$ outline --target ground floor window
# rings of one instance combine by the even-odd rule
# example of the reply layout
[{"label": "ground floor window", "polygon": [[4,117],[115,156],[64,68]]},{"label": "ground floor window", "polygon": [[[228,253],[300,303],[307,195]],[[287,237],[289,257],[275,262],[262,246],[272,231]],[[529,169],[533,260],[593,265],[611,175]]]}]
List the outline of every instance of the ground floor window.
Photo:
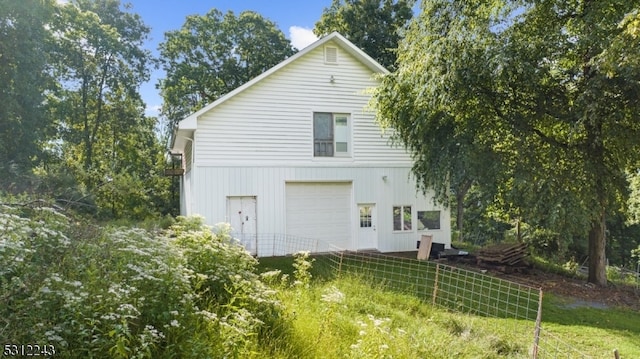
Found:
[{"label": "ground floor window", "polygon": [[393,206],[393,231],[412,231],[412,210],[411,206],[406,206]]},{"label": "ground floor window", "polygon": [[440,211],[417,211],[418,230],[440,229]]}]

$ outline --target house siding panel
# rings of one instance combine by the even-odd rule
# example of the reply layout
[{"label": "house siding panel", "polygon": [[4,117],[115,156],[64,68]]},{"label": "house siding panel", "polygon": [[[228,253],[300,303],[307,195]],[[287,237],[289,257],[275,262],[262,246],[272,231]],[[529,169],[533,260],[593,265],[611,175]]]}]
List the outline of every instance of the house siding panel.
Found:
[{"label": "house siding panel", "polygon": [[[197,168],[200,178],[194,191],[200,195],[196,196],[197,205],[194,212],[205,215],[207,223],[212,224],[227,221],[226,196],[257,196],[258,233],[273,233],[284,234],[286,230],[285,221],[285,187],[287,182],[353,182],[352,223],[357,223],[357,203],[375,203],[378,211],[378,249],[383,252],[415,250],[415,245],[421,234],[425,233],[434,235],[434,241],[449,246],[450,220],[448,211],[442,211],[441,230],[417,231],[417,210],[440,210],[430,199],[431,195],[425,196],[416,192],[408,168],[390,167],[324,167],[252,167],[212,167],[206,166]],[[409,232],[393,232],[392,209],[393,205],[411,205],[413,210],[413,230]],[[358,235],[353,232],[350,237],[355,241]],[[385,181],[382,176],[387,176]]]},{"label": "house siding panel", "polygon": [[[267,160],[277,164],[287,163],[308,164],[313,160],[312,115],[314,111],[346,112],[351,114],[352,149],[351,164],[366,163],[382,163],[390,161],[410,161],[403,148],[389,149],[388,139],[382,136],[371,112],[365,112],[370,97],[364,91],[377,85],[370,70],[343,50],[339,50],[340,65],[326,65],[323,60],[323,48],[320,47],[216,107],[215,111],[211,111],[201,116],[198,121],[197,160],[199,164],[240,163],[250,164]],[[336,83],[329,83],[332,75]]]}]

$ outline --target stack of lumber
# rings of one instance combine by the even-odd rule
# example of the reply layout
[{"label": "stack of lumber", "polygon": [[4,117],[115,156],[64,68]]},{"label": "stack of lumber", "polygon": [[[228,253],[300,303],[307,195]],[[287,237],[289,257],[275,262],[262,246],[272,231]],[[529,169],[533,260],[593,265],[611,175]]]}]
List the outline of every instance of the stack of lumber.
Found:
[{"label": "stack of lumber", "polygon": [[476,255],[478,262],[487,262],[505,265],[515,265],[522,261],[528,254],[527,251],[527,245],[524,243],[502,243],[479,249]]}]

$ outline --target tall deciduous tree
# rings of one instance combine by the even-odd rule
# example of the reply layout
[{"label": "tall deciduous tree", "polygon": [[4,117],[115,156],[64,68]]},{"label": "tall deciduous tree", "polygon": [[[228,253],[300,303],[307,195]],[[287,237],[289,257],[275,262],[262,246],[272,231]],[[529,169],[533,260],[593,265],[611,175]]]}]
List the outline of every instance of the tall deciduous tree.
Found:
[{"label": "tall deciduous tree", "polygon": [[53,1],[27,0],[23,1],[0,1],[0,169],[11,163],[26,170],[31,169],[41,152],[41,147],[48,130],[52,128],[45,114],[45,92],[51,89],[52,82],[47,69],[51,41],[51,37],[45,26],[50,21],[54,8]]},{"label": "tall deciduous tree", "polygon": [[[119,0],[77,0],[60,6],[60,15],[53,27],[59,48],[59,57],[56,66],[56,74],[61,84],[60,90],[51,99],[65,142],[72,148],[84,171],[91,171],[96,159],[96,145],[104,129],[115,121],[128,121],[135,122],[139,117],[137,113],[144,105],[139,95],[138,90],[141,83],[149,79],[149,67],[152,60],[150,53],[142,48],[149,31],[142,21],[139,15],[123,11]],[[122,118],[122,109],[131,106],[135,109]]]},{"label": "tall deciduous tree", "polygon": [[319,36],[323,36],[335,31],[340,33],[389,70],[395,70],[396,55],[395,50],[402,36],[401,31],[405,29],[413,15],[412,8],[416,0],[333,0],[330,8],[325,8],[319,21],[315,23],[314,33]]},{"label": "tall deciduous tree", "polygon": [[385,78],[377,95],[381,121],[397,130],[401,138],[413,140],[424,133],[412,129],[439,122],[443,113],[457,119],[461,131],[487,142],[505,165],[503,173],[511,176],[507,199],[527,220],[549,225],[575,222],[581,225],[581,233],[589,242],[589,282],[603,286],[607,283],[605,267],[605,217],[618,208],[628,189],[624,171],[638,162],[640,154],[640,82],[638,1],[533,1],[453,2],[445,0],[423,1],[421,16],[414,21],[399,55],[400,70]]},{"label": "tall deciduous tree", "polygon": [[203,16],[189,16],[180,30],[172,31],[165,34],[165,41],[160,45],[161,57],[166,76],[159,84],[164,101],[162,113],[169,121],[172,126],[187,115],[231,91],[295,53],[289,41],[274,23],[251,11],[242,12],[237,18],[231,11],[223,15],[218,9],[213,9]]},{"label": "tall deciduous tree", "polygon": [[[56,61],[53,65],[60,87],[49,98],[51,114],[58,122],[61,134],[61,155],[65,164],[62,168],[71,171],[83,189],[83,199],[87,199],[97,207],[96,213],[102,216],[117,217],[141,218],[157,213],[169,196],[169,179],[162,177],[163,147],[155,133],[156,119],[144,116],[145,105],[138,92],[141,83],[149,79],[149,67],[154,62],[149,52],[142,47],[149,31],[137,14],[131,12],[117,0],[77,0],[59,5],[58,16],[51,27],[57,46]],[[79,198],[65,198],[72,202]]]}]

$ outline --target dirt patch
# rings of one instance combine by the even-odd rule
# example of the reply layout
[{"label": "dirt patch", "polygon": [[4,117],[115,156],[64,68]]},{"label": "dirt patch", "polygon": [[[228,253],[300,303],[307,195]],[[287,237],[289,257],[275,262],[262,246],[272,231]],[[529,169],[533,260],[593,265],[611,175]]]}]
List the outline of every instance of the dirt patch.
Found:
[{"label": "dirt patch", "polygon": [[[537,269],[527,267],[526,269],[512,273],[506,274],[498,270],[466,264],[464,266],[472,270],[487,270],[487,274],[518,283],[534,287],[542,288],[544,293],[551,293],[557,296],[567,299],[567,305],[574,307],[585,306],[602,309],[612,307],[622,307],[640,311],[640,288],[625,285],[621,285],[610,283],[606,288],[601,288],[589,283],[582,279],[566,277],[558,274],[545,272]],[[446,264],[457,265],[454,261]]]},{"label": "dirt patch", "polygon": [[[582,279],[566,277],[558,274],[545,272],[528,266],[507,268],[502,267],[493,267],[489,265],[478,266],[473,258],[461,259],[453,260],[439,259],[440,263],[483,273],[514,282],[537,288],[542,288],[544,293],[551,293],[564,299],[569,307],[582,307],[586,306],[601,309],[615,307],[620,307],[640,311],[640,288],[631,286],[610,283],[606,288],[600,288]],[[417,251],[409,252],[385,253],[394,256],[416,259]],[[508,268],[510,273],[504,273]]]}]

